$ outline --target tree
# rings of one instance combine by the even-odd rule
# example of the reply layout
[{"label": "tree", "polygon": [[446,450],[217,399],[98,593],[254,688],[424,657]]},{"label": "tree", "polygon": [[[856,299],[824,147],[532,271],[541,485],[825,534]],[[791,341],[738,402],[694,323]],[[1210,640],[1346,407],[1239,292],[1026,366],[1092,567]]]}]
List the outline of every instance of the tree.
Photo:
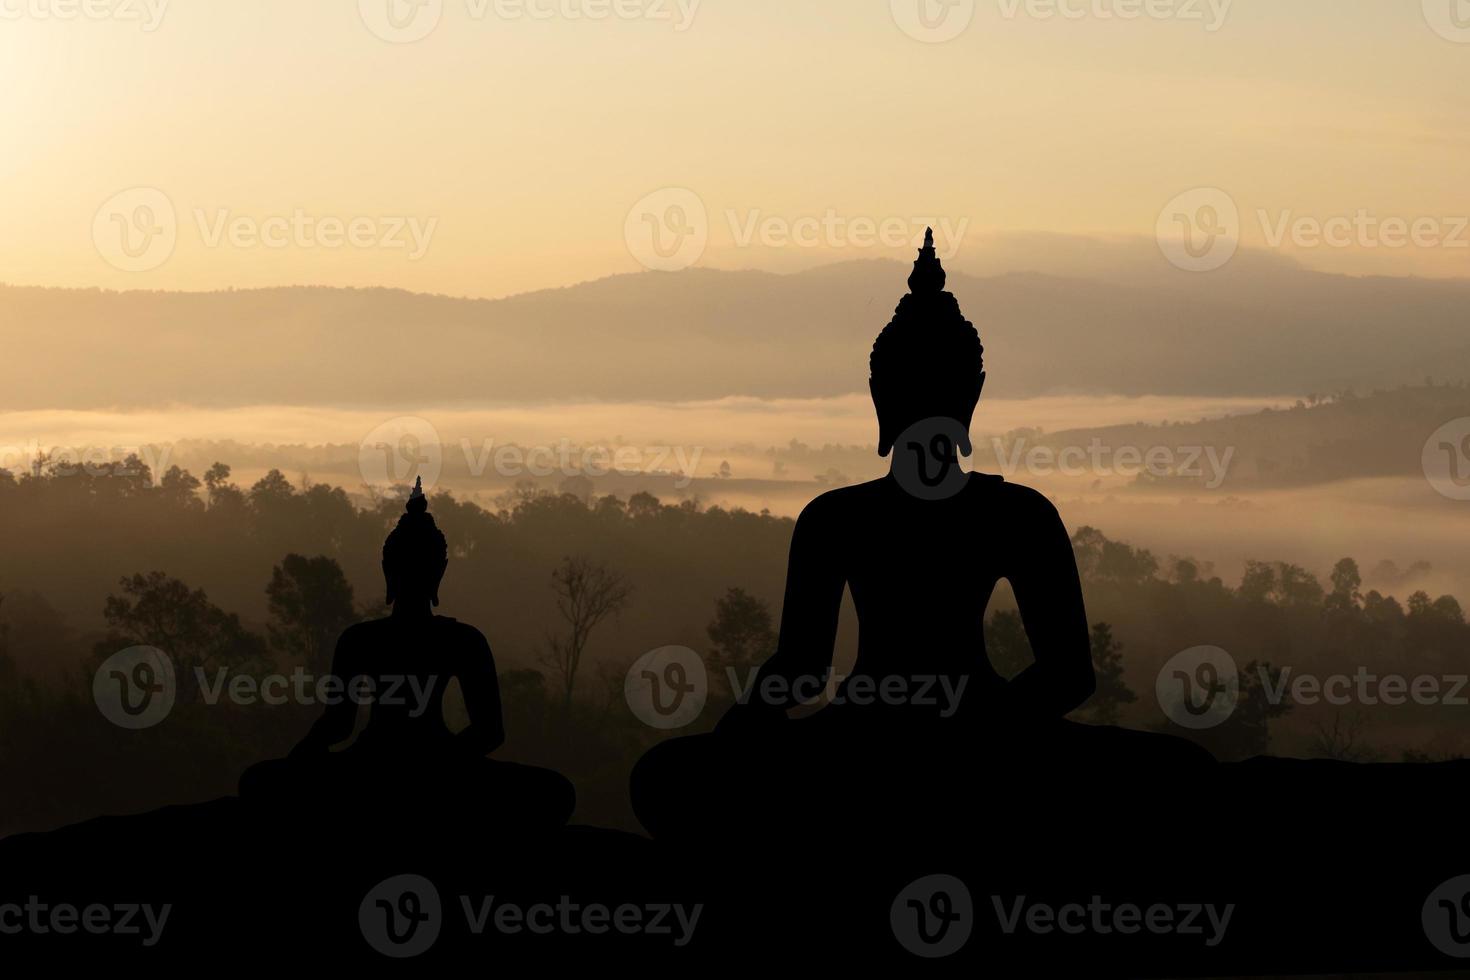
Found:
[{"label": "tree", "polygon": [[713,646],[710,652],[711,665],[724,685],[727,695],[733,700],[735,694],[731,678],[762,664],[776,651],[777,637],[770,610],[766,603],[738,588],[731,588],[716,603],[715,616],[707,628],[707,633]]},{"label": "tree", "polygon": [[172,465],[164,474],[160,481],[159,492],[171,505],[182,508],[192,508],[201,506],[197,493],[201,486],[201,481],[188,471]]},{"label": "tree", "polygon": [[1360,710],[1345,719],[1342,711],[1334,711],[1330,728],[1317,720],[1310,722],[1315,732],[1312,742],[1314,752],[1320,757],[1332,760],[1355,763],[1376,761],[1378,754],[1367,745],[1363,736],[1369,725],[1369,717],[1365,711]]},{"label": "tree", "polygon": [[1081,577],[1085,580],[1135,584],[1153,577],[1159,569],[1158,561],[1151,552],[1111,540],[1095,528],[1085,525],[1072,536],[1072,543]]},{"label": "tree", "polygon": [[632,589],[623,576],[598,563],[582,557],[567,557],[552,574],[552,589],[555,594],[557,611],[568,627],[563,637],[548,633],[546,639],[547,648],[539,660],[551,670],[560,684],[564,710],[570,714],[577,675],[593,631],[607,617],[621,612],[631,599]]},{"label": "tree", "polygon": [[1307,607],[1321,605],[1325,594],[1321,585],[1315,577],[1301,567],[1283,562],[1271,563],[1247,560],[1246,567],[1238,592],[1242,598],[1255,602],[1273,602],[1281,606],[1300,606]]},{"label": "tree", "polygon": [[659,499],[651,494],[639,491],[629,498],[627,511],[629,516],[635,520],[651,518],[658,516],[662,508]]},{"label": "tree", "polygon": [[230,466],[221,462],[215,462],[206,472],[203,479],[206,487],[212,493],[219,488],[228,485],[232,470]]},{"label": "tree", "polygon": [[1119,722],[1122,705],[1137,702],[1137,696],[1125,682],[1121,651],[1123,646],[1114,639],[1109,623],[1098,623],[1093,626],[1090,636],[1091,653],[1097,682],[1096,690],[1080,710],[1092,723],[1102,725],[1115,725]]},{"label": "tree", "polygon": [[1019,613],[1011,610],[1003,610],[995,613],[985,625],[984,634],[986,652],[992,666],[1005,679],[1013,678],[1033,662],[1034,658]]},{"label": "tree", "polygon": [[186,584],[159,571],[121,578],[121,595],[108,595],[104,605],[104,618],[109,628],[108,636],[93,648],[99,660],[128,646],[147,645],[159,648],[174,661],[181,695],[194,693],[197,673],[223,668],[263,669],[267,661],[264,639],[243,627],[237,614],[227,613],[212,604],[203,590],[191,590]]},{"label": "tree", "polygon": [[1241,598],[1253,602],[1267,602],[1276,589],[1276,579],[1275,570],[1271,564],[1248,559],[1238,592]]},{"label": "tree", "polygon": [[271,646],[288,660],[320,675],[329,671],[336,639],[345,628],[359,619],[352,590],[338,562],[327,556],[309,558],[289,553],[274,570],[266,591],[272,621],[268,627]]},{"label": "tree", "polygon": [[221,508],[227,513],[243,509],[245,500],[243,492],[230,481],[231,467],[224,463],[216,462],[206,472],[203,480],[210,509]]},{"label": "tree", "polygon": [[251,488],[249,496],[252,503],[258,507],[269,501],[281,501],[288,500],[296,494],[296,490],[280,470],[272,469]]},{"label": "tree", "polygon": [[1335,565],[1330,577],[1332,588],[1330,595],[1341,605],[1347,606],[1354,605],[1362,599],[1361,593],[1362,577],[1358,564],[1351,558],[1343,558]]},{"label": "tree", "polygon": [[1240,671],[1238,697],[1235,709],[1225,722],[1213,728],[1197,731],[1187,731],[1171,724],[1163,726],[1162,731],[1190,738],[1204,746],[1222,761],[1236,761],[1266,754],[1270,743],[1269,722],[1288,713],[1294,707],[1290,699],[1273,700],[1268,691],[1282,687],[1281,670],[1266,662],[1252,661]]}]

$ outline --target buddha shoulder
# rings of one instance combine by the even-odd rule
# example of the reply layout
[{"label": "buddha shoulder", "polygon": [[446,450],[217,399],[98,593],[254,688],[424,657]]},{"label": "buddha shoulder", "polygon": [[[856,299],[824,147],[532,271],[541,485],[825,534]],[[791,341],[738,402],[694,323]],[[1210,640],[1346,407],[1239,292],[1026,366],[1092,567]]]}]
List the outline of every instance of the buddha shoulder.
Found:
[{"label": "buddha shoulder", "polygon": [[990,492],[993,506],[1004,510],[1018,520],[1028,519],[1045,522],[1053,522],[1059,519],[1059,514],[1055,505],[1049,498],[1039,491],[1024,485],[1001,480],[988,484],[986,488]]}]

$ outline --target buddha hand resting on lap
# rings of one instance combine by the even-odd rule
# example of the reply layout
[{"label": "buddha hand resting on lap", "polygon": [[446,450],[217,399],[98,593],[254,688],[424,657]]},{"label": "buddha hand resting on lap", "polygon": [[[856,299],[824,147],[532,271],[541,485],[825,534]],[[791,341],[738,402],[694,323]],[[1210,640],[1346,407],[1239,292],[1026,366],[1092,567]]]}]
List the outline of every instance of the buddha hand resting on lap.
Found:
[{"label": "buddha hand resting on lap", "polygon": [[[885,798],[925,791],[960,771],[1036,773],[1124,767],[1149,770],[1169,762],[1210,763],[1207,753],[1180,739],[1065,721],[1096,689],[1088,626],[1071,540],[1054,506],[1040,493],[994,476],[962,472],[958,459],[971,453],[968,431],[986,378],[979,335],[948,291],[930,234],[915,266],[910,288],[872,350],[870,388],[879,423],[879,453],[892,459],[887,477],[823,494],[804,509],[793,533],[777,651],[762,668],[744,700],[731,708],[713,734],[670,740],[650,751],[634,770],[632,785],[635,810],[654,836],[671,836],[714,815],[756,821],[775,813],[822,812],[841,799],[878,814]],[[986,657],[983,627],[987,603],[1001,578],[1012,586],[1035,662],[1009,681],[996,672]],[[830,705],[799,721],[787,711],[826,685],[844,588],[850,590],[859,621],[858,659]],[[862,801],[847,795],[861,786],[870,794]]]},{"label": "buddha hand resting on lap", "polygon": [[[373,803],[401,801],[411,807],[437,801],[461,804],[478,820],[539,827],[562,826],[570,815],[576,799],[571,784],[555,772],[486,759],[505,739],[496,667],[486,638],[474,627],[434,613],[447,561],[447,542],[428,511],[420,484],[407,502],[406,511],[384,543],[382,564],[391,616],[347,628],[338,639],[331,674],[344,696],[335,699],[286,760],[263,763],[247,771],[241,781],[241,796],[248,799],[313,797]],[[446,726],[443,702],[449,683],[458,680],[470,724],[455,734]],[[352,737],[361,701],[370,703],[369,721],[359,736],[346,750],[332,750]]]}]

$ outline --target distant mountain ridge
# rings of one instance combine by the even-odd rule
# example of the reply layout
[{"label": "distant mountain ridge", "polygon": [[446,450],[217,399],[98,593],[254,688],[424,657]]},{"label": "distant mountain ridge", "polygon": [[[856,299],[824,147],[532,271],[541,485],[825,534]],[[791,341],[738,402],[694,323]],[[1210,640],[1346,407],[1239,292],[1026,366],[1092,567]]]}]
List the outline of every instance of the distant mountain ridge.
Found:
[{"label": "distant mountain ridge", "polygon": [[[792,274],[694,269],[678,273],[630,274],[494,300],[466,299],[382,289],[304,287],[189,293],[0,286],[0,334],[9,370],[0,393],[0,410],[275,404],[405,406],[592,400],[682,401],[730,396],[825,397],[864,389],[870,345],[905,290],[905,266],[883,259],[824,266]],[[1166,275],[1151,283],[1117,283],[1016,272],[988,278],[952,272],[948,284],[983,335],[991,396],[1020,397],[1051,393],[1235,395],[1329,392],[1352,386],[1470,378],[1470,281],[1352,278],[1247,261],[1207,275]]]}]

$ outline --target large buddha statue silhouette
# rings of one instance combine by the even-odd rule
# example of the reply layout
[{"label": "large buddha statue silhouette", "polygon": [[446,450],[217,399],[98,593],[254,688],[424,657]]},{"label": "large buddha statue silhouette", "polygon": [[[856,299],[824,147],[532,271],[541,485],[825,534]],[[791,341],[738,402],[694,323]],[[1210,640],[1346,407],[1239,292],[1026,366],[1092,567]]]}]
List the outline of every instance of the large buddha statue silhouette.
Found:
[{"label": "large buddha statue silhouette", "polygon": [[[1175,762],[1206,763],[1214,760],[1190,743],[1160,735],[1081,725],[1066,720],[1096,689],[1087,621],[1071,540],[1054,506],[1040,493],[997,476],[962,472],[958,460],[971,452],[968,430],[986,378],[980,337],[949,292],[930,232],[909,280],[910,289],[872,349],[870,388],[879,423],[879,454],[892,457],[887,477],[825,493],[805,507],[793,532],[777,650],[713,733],[665,741],[643,757],[631,776],[634,809],[654,837],[673,837],[723,824],[750,828],[807,819],[826,830],[860,817],[881,822],[963,782],[969,794],[976,779],[1049,779],[1102,767],[1144,769]],[[1035,661],[1015,678],[1003,679],[986,658],[983,627],[987,605],[999,580],[1010,581]],[[820,693],[829,675],[844,588],[850,590],[860,625],[857,660],[828,705],[798,721],[789,710]]]},{"label": "large buddha statue silhouette", "polygon": [[[457,814],[482,827],[492,825],[549,828],[563,826],[575,806],[572,784],[555,772],[486,758],[504,742],[503,714],[494,659],[484,635],[475,627],[435,613],[440,585],[448,564],[447,540],[430,515],[420,480],[383,547],[382,564],[391,616],[350,626],[339,637],[330,670],[337,692],[312,728],[286,759],[258,764],[241,777],[241,796],[246,800],[331,803],[365,807],[374,815],[421,812],[435,819]],[[451,683],[457,680],[469,720],[469,726],[452,733],[445,721],[444,698]],[[362,705],[370,706],[367,724],[351,745],[334,752],[352,737]]]}]

